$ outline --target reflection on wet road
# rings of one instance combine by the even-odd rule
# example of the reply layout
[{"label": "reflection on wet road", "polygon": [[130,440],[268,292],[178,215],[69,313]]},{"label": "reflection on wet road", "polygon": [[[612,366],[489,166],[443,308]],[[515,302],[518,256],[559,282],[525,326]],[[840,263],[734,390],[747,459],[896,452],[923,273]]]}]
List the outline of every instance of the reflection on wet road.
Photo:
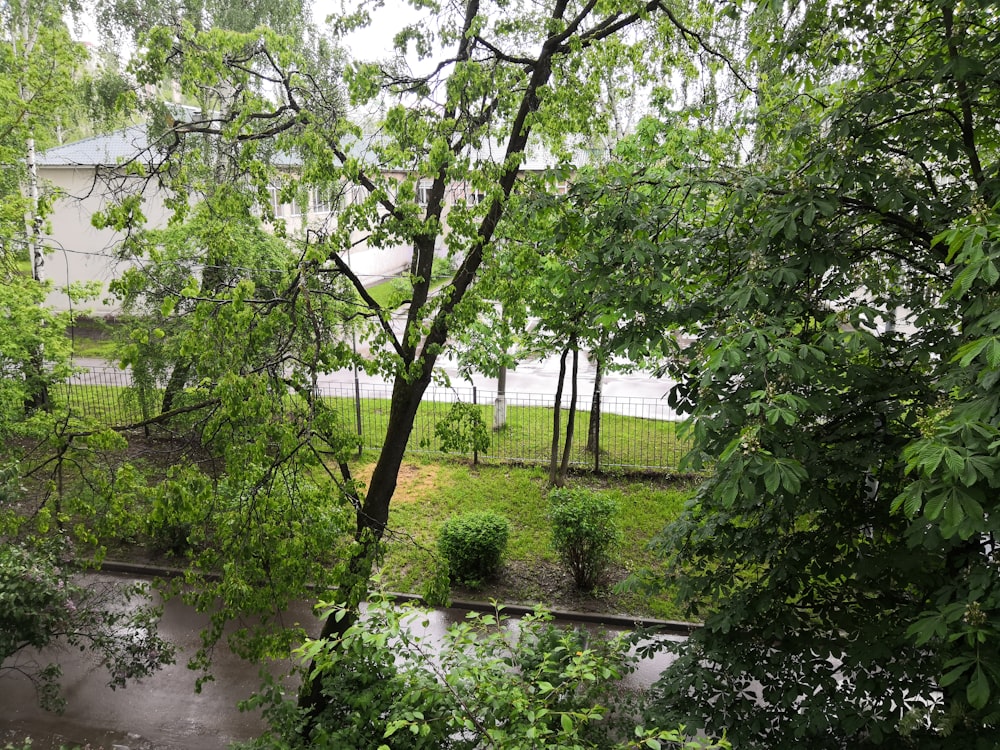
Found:
[{"label": "reflection on wet road", "polygon": [[[247,740],[259,734],[264,726],[259,716],[238,712],[237,703],[251,695],[259,685],[259,668],[237,658],[222,648],[217,649],[213,669],[214,681],[205,684],[200,694],[195,692],[196,674],[184,666],[200,643],[199,632],[207,625],[207,619],[176,598],[166,604],[160,632],[178,646],[178,661],[146,680],[112,692],[106,685],[106,673],[77,651],[66,651],[58,656],[63,668],[63,689],[68,705],[64,715],[52,715],[39,709],[32,686],[27,680],[13,675],[0,679],[0,743],[27,735],[34,737],[33,750],[57,750],[61,744],[90,744],[91,748],[142,750],[224,750],[232,741]],[[427,629],[432,637],[466,616],[466,610],[451,609],[429,612]],[[641,669],[628,679],[634,686],[649,685],[666,666],[666,660],[640,663]],[[319,622],[305,603],[288,613],[289,622],[314,623],[313,633],[319,631]],[[274,665],[278,674],[288,665]]]}]

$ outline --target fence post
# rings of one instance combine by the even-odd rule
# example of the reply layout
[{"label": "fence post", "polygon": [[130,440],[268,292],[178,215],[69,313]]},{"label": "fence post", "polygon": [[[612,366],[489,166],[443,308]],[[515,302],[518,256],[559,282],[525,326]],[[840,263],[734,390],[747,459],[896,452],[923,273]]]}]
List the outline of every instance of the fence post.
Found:
[{"label": "fence post", "polygon": [[148,423],[149,417],[149,401],[152,396],[151,390],[148,383],[144,381],[139,384],[138,391],[138,395],[140,403],[141,417],[143,424],[143,431],[146,438],[150,438],[150,428]]},{"label": "fence post", "polygon": [[[363,453],[363,440],[362,421],[360,395],[360,388],[357,364],[355,360],[353,369],[354,373],[355,410],[357,433],[359,437],[358,453],[358,457],[361,458]],[[352,330],[352,337],[355,335]]]},{"label": "fence post", "polygon": [[[475,385],[473,383],[472,390],[472,402],[475,409],[478,405],[477,398],[477,390]],[[476,466],[478,465],[478,451],[474,446],[473,457],[473,465]]]},{"label": "fence post", "polygon": [[[595,435],[593,455],[594,459],[594,471],[595,475],[600,474],[600,452],[601,448],[600,431],[600,420]],[[591,412],[591,418],[593,418],[593,412]]]}]

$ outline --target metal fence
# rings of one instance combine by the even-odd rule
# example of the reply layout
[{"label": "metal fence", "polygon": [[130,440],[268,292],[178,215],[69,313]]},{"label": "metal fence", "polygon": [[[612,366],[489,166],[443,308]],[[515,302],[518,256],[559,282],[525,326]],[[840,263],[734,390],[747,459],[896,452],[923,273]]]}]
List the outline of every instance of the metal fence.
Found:
[{"label": "metal fence", "polygon": [[[599,453],[587,450],[590,415],[590,393],[578,398],[573,444],[570,455],[571,466],[604,470],[674,472],[687,448],[686,441],[677,434],[678,419],[662,399],[609,397],[602,398],[599,428]],[[408,445],[409,452],[439,452],[440,441],[435,428],[445,420],[456,401],[474,405],[490,432],[489,448],[475,455],[476,460],[492,463],[548,464],[553,434],[554,396],[545,394],[506,393],[506,419],[501,427],[496,421],[496,392],[472,388],[429,388],[424,396]],[[110,425],[134,425],[157,414],[160,391],[135,387],[128,371],[112,368],[93,368],[77,375],[61,391],[70,410]],[[343,416],[343,423],[359,435],[359,442],[364,450],[379,450],[386,433],[392,386],[375,384],[320,383],[316,393]],[[559,451],[561,457],[568,415],[568,398],[562,402]]]}]

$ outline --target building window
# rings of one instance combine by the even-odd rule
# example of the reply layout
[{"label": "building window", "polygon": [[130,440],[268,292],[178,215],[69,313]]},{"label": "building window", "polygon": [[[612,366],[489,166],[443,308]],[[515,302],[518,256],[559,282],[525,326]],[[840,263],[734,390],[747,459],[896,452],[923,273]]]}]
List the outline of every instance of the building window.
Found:
[{"label": "building window", "polygon": [[420,180],[417,186],[417,203],[421,206],[426,207],[429,202],[432,184],[432,180]]},{"label": "building window", "polygon": [[332,209],[328,193],[326,191],[316,188],[309,189],[309,213],[330,213]]},{"label": "building window", "polygon": [[349,203],[354,204],[362,204],[367,198],[370,192],[362,185],[352,185],[349,194]]},{"label": "building window", "polygon": [[283,206],[280,201],[280,189],[276,186],[268,186],[270,209],[275,219],[283,215]]}]

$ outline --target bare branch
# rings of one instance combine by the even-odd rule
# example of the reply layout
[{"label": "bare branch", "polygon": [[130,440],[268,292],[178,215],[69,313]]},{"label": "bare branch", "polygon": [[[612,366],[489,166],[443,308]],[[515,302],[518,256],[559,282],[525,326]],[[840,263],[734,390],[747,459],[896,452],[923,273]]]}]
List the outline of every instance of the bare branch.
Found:
[{"label": "bare branch", "polygon": [[[336,265],[338,271],[346,277],[352,284],[369,308],[374,311],[379,311],[381,308],[377,301],[372,297],[361,281],[335,249],[326,256]],[[400,357],[404,356],[403,347],[388,321],[383,315],[379,313],[378,318],[381,328],[389,337],[395,351]]]},{"label": "bare branch", "polygon": [[756,89],[751,85],[737,69],[734,63],[729,57],[708,44],[702,35],[684,25],[676,16],[666,3],[661,0],[656,0],[656,5],[663,11],[674,26],[684,35],[695,40],[702,49],[712,56],[722,61],[737,80],[751,93],[756,93]]}]

